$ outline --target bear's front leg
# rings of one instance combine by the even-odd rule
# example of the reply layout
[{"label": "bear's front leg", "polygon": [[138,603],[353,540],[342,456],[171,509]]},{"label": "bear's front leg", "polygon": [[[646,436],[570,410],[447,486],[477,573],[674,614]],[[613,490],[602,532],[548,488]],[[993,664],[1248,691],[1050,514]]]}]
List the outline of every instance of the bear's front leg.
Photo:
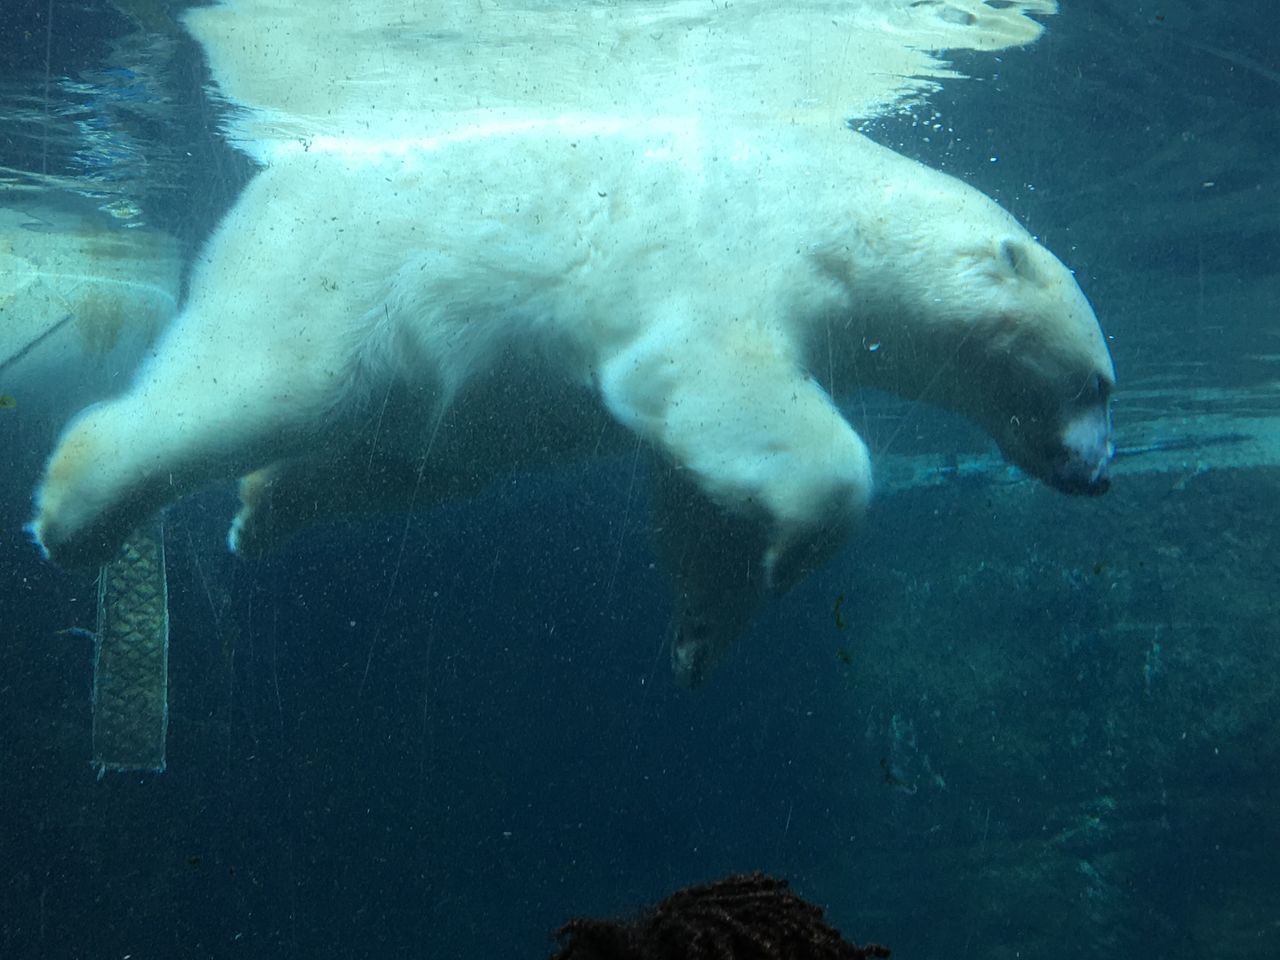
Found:
[{"label": "bear's front leg", "polygon": [[651,520],[651,533],[659,562],[672,581],[674,610],[669,635],[671,665],[678,685],[692,688],[706,681],[732,642],[745,631],[765,589],[765,575],[760,559],[766,547],[766,529],[754,520],[728,512],[707,499],[684,470],[661,462],[653,469]]},{"label": "bear's front leg", "polygon": [[696,486],[714,503],[729,512],[761,522],[769,533],[761,560],[770,589],[783,590],[813,561],[824,559],[865,512],[873,488],[867,448],[816,381],[801,370],[783,333],[743,321],[709,329],[676,322],[656,324],[600,365],[600,384],[605,403],[618,420],[658,446],[675,467],[688,470]]},{"label": "bear's front leg", "polygon": [[[706,651],[691,647],[676,655],[692,662],[714,659],[725,642],[717,622],[746,622],[736,600],[717,601],[716,578],[743,573],[713,568],[719,563],[733,564],[746,543],[758,551],[755,576],[759,588],[781,592],[837,549],[866,510],[872,483],[868,450],[819,385],[799,367],[782,332],[744,322],[702,328],[675,320],[652,326],[600,366],[600,382],[604,400],[615,417],[652,442],[664,453],[672,468],[727,517],[724,521],[688,525],[676,538],[706,539],[721,527],[733,529],[734,550],[684,544],[675,553],[685,559],[667,562],[681,596],[697,607],[725,607],[692,611],[679,597],[680,618],[688,622],[683,641],[696,640],[695,633],[708,637]],[[745,607],[753,605],[748,589]]]}]

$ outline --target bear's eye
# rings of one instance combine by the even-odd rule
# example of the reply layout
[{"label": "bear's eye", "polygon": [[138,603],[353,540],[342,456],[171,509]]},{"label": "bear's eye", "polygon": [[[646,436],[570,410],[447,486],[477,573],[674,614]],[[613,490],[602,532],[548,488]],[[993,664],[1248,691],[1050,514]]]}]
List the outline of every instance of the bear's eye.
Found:
[{"label": "bear's eye", "polygon": [[1090,375],[1080,393],[1079,399],[1089,402],[1099,401],[1104,403],[1108,400],[1111,389],[1110,379],[1100,372]]},{"label": "bear's eye", "polygon": [[1089,405],[1107,402],[1112,387],[1109,378],[1100,373],[1092,373],[1084,379],[1075,395],[1073,401]]}]

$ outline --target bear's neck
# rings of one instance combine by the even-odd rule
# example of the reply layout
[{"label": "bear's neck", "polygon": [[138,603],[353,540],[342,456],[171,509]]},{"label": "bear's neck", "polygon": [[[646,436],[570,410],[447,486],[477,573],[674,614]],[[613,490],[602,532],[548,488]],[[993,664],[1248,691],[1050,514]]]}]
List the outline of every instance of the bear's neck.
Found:
[{"label": "bear's neck", "polygon": [[910,400],[925,399],[940,406],[951,407],[957,383],[962,374],[963,351],[945,331],[905,317],[898,311],[842,301],[829,303],[828,308],[810,319],[803,362],[808,370],[838,402],[865,388],[884,391]]},{"label": "bear's neck", "polygon": [[[884,275],[900,278],[904,269],[873,247],[849,249],[849,244],[814,247],[807,258],[810,281],[805,299],[795,298],[790,304],[792,316],[805,316],[803,358],[806,368],[837,401],[862,389],[882,390],[910,400],[924,398],[940,406],[954,407],[964,345],[957,326],[921,312],[918,295],[903,290],[900,283],[886,282]],[[881,269],[871,270],[865,264],[872,264]]]}]

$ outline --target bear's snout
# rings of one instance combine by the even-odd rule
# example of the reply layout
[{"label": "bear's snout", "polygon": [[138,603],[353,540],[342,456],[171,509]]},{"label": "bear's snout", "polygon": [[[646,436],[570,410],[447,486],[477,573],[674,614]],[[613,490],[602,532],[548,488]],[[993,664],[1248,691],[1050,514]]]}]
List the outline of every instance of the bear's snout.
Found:
[{"label": "bear's snout", "polygon": [[1109,407],[1104,404],[1087,409],[1067,423],[1062,434],[1062,451],[1053,466],[1049,481],[1054,487],[1066,493],[1082,495],[1102,495],[1109,487],[1109,466],[1114,453],[1114,446],[1111,439],[1111,419]]}]

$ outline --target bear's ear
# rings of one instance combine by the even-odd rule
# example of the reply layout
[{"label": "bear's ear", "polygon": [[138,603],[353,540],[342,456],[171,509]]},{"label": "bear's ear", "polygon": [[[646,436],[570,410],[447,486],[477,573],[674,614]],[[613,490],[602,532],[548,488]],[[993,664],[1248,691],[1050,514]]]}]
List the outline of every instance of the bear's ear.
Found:
[{"label": "bear's ear", "polygon": [[1002,269],[1010,275],[1019,277],[1026,280],[1035,280],[1038,274],[1032,259],[1031,252],[1025,242],[1015,237],[1006,237],[997,242],[997,258]]}]

